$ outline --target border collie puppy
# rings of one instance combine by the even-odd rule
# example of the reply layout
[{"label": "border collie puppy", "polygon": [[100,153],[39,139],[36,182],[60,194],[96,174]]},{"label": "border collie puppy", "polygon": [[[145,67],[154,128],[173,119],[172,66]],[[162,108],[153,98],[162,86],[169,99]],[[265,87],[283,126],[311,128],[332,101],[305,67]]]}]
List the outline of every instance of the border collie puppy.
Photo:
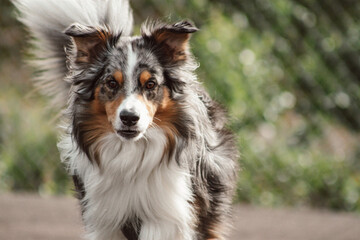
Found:
[{"label": "border collie puppy", "polygon": [[62,159],[74,181],[82,209],[82,216],[86,232],[86,239],[97,240],[139,239],[144,240],[179,240],[224,239],[228,231],[232,200],[236,179],[238,154],[233,136],[225,127],[226,118],[224,110],[210,98],[197,80],[194,71],[198,66],[189,50],[189,36],[198,30],[194,25],[186,21],[169,24],[158,22],[148,22],[142,25],[140,36],[131,36],[133,22],[132,13],[127,0],[12,0],[19,11],[19,18],[28,28],[33,40],[34,65],[40,70],[36,85],[52,98],[54,103],[64,109],[62,125],[64,132],[58,144]]}]

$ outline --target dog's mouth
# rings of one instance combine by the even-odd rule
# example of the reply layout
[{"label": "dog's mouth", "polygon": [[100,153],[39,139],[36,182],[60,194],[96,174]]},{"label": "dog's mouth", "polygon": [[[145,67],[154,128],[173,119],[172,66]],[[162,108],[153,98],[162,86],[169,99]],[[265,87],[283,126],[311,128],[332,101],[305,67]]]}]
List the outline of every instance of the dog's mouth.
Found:
[{"label": "dog's mouth", "polygon": [[117,133],[121,136],[127,139],[131,139],[137,137],[140,133],[140,131],[132,130],[118,130]]}]

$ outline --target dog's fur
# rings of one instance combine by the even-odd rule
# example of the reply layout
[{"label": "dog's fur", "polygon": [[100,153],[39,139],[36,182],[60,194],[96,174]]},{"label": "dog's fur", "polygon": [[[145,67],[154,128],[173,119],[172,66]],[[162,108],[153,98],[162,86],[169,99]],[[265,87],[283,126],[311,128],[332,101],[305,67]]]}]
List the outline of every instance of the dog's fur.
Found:
[{"label": "dog's fur", "polygon": [[226,117],[221,107],[211,99],[198,82],[194,73],[197,66],[189,50],[189,38],[198,28],[186,21],[170,24],[158,22],[146,22],[141,29],[141,36],[131,36],[133,19],[129,3],[125,0],[14,0],[22,21],[29,29],[34,41],[35,66],[41,70],[35,84],[54,99],[53,104],[66,108],[63,120],[64,133],[58,145],[62,161],[66,164],[73,179],[81,204],[87,239],[96,240],[138,239],[146,240],[203,239],[224,239],[227,233],[232,197],[236,180],[237,165],[236,160],[238,156],[233,137],[225,128]]}]

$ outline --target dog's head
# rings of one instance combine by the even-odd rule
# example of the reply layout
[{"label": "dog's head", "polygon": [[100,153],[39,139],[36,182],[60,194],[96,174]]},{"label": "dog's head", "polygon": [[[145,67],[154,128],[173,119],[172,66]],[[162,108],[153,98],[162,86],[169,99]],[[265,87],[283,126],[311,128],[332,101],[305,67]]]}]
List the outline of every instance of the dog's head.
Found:
[{"label": "dog's head", "polygon": [[148,129],[154,127],[161,127],[168,136],[173,139],[175,135],[187,134],[185,129],[181,129],[185,120],[181,113],[181,109],[174,97],[175,94],[180,94],[185,83],[186,74],[182,74],[191,57],[188,43],[191,33],[197,31],[196,27],[187,21],[183,21],[172,25],[157,23],[146,24],[142,27],[141,36],[135,37],[123,37],[119,35],[113,35],[105,29],[98,29],[78,24],[73,24],[64,32],[73,38],[73,50],[69,54],[71,74],[70,78],[72,82],[75,95],[72,105],[73,123],[73,133],[80,146],[85,150],[93,143],[108,133],[116,133],[122,141],[136,141],[145,136]]}]

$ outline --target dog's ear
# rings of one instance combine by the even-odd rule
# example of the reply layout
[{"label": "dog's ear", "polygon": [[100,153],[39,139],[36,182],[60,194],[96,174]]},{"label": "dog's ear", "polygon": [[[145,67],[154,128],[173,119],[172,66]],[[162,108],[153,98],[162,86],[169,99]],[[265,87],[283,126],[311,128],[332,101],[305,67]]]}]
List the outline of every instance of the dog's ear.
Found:
[{"label": "dog's ear", "polygon": [[72,37],[74,41],[76,48],[76,58],[75,63],[91,63],[106,47],[108,40],[111,36],[107,31],[101,29],[97,29],[93,27],[90,27],[79,24],[75,23],[77,24],[73,24],[65,30],[65,34]]},{"label": "dog's ear", "polygon": [[199,30],[191,23],[187,21],[182,21],[171,25],[159,23],[154,23],[149,27],[142,27],[142,33],[143,37],[150,37],[160,49],[162,54],[166,59],[166,61],[176,62],[180,61],[185,60],[188,53],[189,45],[190,34]]}]

